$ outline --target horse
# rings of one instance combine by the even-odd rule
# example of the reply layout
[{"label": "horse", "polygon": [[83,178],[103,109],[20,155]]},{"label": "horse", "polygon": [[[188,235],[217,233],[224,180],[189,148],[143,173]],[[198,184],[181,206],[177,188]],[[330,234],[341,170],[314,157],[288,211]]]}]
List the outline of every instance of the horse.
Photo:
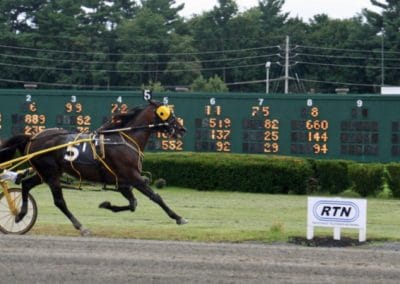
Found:
[{"label": "horse", "polygon": [[118,190],[128,201],[128,205],[122,206],[113,205],[107,201],[102,202],[99,207],[113,212],[130,211],[134,212],[137,206],[137,201],[133,193],[133,187],[159,205],[171,219],[175,220],[178,225],[185,225],[188,221],[174,212],[164,201],[160,195],[153,191],[146,180],[141,174],[143,152],[151,134],[159,131],[165,133],[172,138],[182,138],[186,130],[169,107],[155,100],[149,100],[147,105],[134,108],[125,113],[115,115],[98,129],[92,133],[84,134],[70,131],[60,128],[49,128],[32,136],[23,134],[15,135],[4,142],[0,147],[0,162],[9,161],[18,152],[25,155],[65,144],[68,147],[61,147],[39,155],[35,155],[28,161],[35,172],[22,180],[22,203],[20,211],[15,218],[15,222],[20,222],[27,213],[28,194],[31,189],[40,184],[45,183],[49,186],[56,207],[62,211],[72,224],[83,236],[90,235],[90,231],[80,223],[68,208],[64,198],[60,179],[63,172],[84,180],[106,184],[114,184]]}]

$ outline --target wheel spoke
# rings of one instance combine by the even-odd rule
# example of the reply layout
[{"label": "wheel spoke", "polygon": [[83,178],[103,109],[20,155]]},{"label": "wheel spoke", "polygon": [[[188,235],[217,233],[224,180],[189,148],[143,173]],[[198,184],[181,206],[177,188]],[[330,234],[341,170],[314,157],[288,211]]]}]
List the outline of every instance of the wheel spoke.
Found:
[{"label": "wheel spoke", "polygon": [[[37,215],[37,210],[35,201],[31,195],[28,195],[28,208],[26,216],[18,223],[15,222],[15,215],[11,211],[9,207],[6,199],[2,191],[0,194],[0,231],[4,233],[19,234],[25,233],[30,230],[36,221]],[[9,189],[9,193],[14,203],[14,206],[19,210],[22,205],[22,194],[20,189]]]}]

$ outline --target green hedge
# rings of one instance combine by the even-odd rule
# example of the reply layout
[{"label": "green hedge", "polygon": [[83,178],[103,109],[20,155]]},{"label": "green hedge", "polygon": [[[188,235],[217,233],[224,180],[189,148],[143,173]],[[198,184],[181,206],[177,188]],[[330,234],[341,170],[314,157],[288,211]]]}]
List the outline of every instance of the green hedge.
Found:
[{"label": "green hedge", "polygon": [[309,160],[309,162],[313,164],[314,172],[314,176],[317,181],[319,186],[318,191],[323,192],[327,192],[334,195],[339,194],[349,188],[351,184],[351,180],[349,174],[348,167],[351,162],[345,161],[323,160]]},{"label": "green hedge", "polygon": [[146,153],[143,166],[144,170],[152,173],[153,180],[160,178],[166,179],[168,185],[191,188],[199,190],[210,190],[233,191],[264,193],[325,194],[338,195],[346,190],[350,189],[362,196],[377,196],[382,190],[386,180],[389,187],[392,191],[394,197],[400,197],[400,166],[394,163],[386,165],[380,164],[362,164],[348,161],[334,160],[320,160],[275,156],[232,154],[210,153],[195,153],[186,152],[182,153]]},{"label": "green hedge", "polygon": [[143,166],[144,170],[152,172],[153,178],[165,178],[168,185],[187,187],[202,190],[210,190],[233,191],[267,193],[291,193],[302,194],[306,193],[307,183],[313,172],[309,163],[303,159],[272,157],[268,157],[256,155],[226,154],[212,153],[202,154],[185,152],[177,154],[173,153],[152,153],[146,154]]},{"label": "green hedge", "polygon": [[386,165],[386,177],[387,183],[389,187],[391,190],[393,197],[398,198],[400,198],[400,164],[396,163],[390,163]]},{"label": "green hedge", "polygon": [[353,183],[353,190],[359,194],[364,197],[367,196],[375,196],[383,190],[384,184],[384,171],[385,167],[381,164],[351,164],[349,168],[349,172],[350,178]]}]

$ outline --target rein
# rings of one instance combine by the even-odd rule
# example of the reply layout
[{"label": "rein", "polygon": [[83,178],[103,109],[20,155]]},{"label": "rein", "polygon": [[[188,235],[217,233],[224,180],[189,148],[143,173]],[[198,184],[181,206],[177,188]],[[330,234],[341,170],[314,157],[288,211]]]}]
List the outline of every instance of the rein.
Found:
[{"label": "rein", "polygon": [[123,131],[136,130],[141,129],[145,129],[149,128],[149,129],[157,127],[165,126],[169,126],[169,123],[167,122],[163,122],[165,123],[151,124],[143,126],[131,127],[120,128],[107,130],[100,130],[99,133],[114,133]]}]

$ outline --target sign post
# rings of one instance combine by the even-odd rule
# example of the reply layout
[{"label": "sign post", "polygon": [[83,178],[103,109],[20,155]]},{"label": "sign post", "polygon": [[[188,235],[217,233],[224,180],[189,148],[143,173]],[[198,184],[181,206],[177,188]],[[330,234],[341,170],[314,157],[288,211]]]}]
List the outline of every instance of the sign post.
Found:
[{"label": "sign post", "polygon": [[351,228],[359,230],[359,241],[362,242],[366,241],[366,215],[367,201],[364,199],[349,199],[335,198],[313,197],[308,197],[307,235],[307,239],[311,240],[314,236],[314,227],[333,227],[333,236],[335,240],[340,240],[341,228]]}]

